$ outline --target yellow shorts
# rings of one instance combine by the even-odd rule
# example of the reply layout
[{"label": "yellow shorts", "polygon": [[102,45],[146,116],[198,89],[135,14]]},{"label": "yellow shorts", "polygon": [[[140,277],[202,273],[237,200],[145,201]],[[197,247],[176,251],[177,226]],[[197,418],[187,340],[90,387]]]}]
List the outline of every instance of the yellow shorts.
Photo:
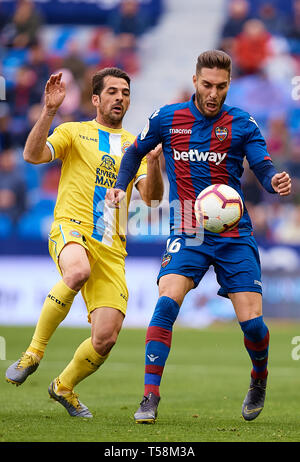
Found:
[{"label": "yellow shorts", "polygon": [[126,312],[128,297],[128,292],[125,275],[125,255],[119,254],[108,246],[91,237],[90,232],[83,226],[66,219],[65,220],[55,221],[52,225],[49,237],[49,252],[57,267],[61,275],[61,271],[58,262],[59,255],[66,244],[72,242],[78,243],[86,249],[91,268],[91,273],[89,278],[82,288],[81,293],[85,302],[88,312],[88,319],[90,323],[90,314],[94,309],[102,307],[110,307],[120,310],[125,316]]}]

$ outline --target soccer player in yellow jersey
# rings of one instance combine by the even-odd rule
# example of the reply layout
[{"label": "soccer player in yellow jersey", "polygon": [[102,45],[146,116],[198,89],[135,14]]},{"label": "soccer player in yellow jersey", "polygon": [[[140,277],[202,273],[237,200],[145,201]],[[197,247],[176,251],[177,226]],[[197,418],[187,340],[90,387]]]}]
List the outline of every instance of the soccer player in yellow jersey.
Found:
[{"label": "soccer player in yellow jersey", "polygon": [[118,337],[125,316],[128,295],[125,277],[125,228],[129,201],[134,183],[146,205],[157,204],[163,197],[163,183],[159,163],[160,147],[149,153],[129,188],[125,210],[109,208],[105,202],[106,190],[114,186],[122,157],[126,149],[134,140],[134,136],[122,128],[122,121],[130,103],[130,77],[119,68],[105,68],[94,75],[92,83],[92,102],[96,109],[96,119],[86,122],[68,122],[60,125],[48,136],[53,119],[64,99],[66,90],[61,73],[51,76],[45,87],[45,103],[40,117],[30,133],[26,142],[24,152],[25,161],[35,164],[46,163],[58,158],[62,161],[61,175],[54,215],[54,220],[49,237],[49,251],[62,277],[46,297],[31,343],[20,359],[6,370],[6,380],[19,386],[36,370],[42,358],[50,337],[69,312],[75,296],[80,290],[88,309],[88,318],[91,324],[91,336],[78,347],[71,362],[51,383],[48,390],[51,397],[62,404],[71,416],[93,417],[87,407],[81,403],[73,390],[78,383],[97,370],[107,358]]}]

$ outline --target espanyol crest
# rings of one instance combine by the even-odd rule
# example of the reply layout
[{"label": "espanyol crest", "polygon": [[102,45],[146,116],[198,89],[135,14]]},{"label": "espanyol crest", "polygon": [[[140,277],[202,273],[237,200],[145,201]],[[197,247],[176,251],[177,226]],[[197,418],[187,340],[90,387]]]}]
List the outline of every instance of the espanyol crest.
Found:
[{"label": "espanyol crest", "polygon": [[228,134],[228,129],[225,127],[216,127],[215,131],[216,137],[220,140],[218,141],[223,141],[227,138]]}]

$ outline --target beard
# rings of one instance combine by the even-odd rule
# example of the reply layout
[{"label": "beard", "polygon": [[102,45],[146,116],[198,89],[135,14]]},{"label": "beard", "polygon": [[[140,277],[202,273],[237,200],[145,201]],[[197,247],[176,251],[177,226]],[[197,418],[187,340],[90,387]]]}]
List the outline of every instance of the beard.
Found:
[{"label": "beard", "polygon": [[105,112],[105,113],[100,111],[103,121],[104,121],[109,124],[114,126],[115,125],[119,125],[122,121],[124,117],[124,111],[120,112],[120,114],[116,114],[111,111],[109,112]]},{"label": "beard", "polygon": [[195,97],[197,105],[198,108],[203,115],[207,117],[215,117],[220,111],[224,103],[226,98],[226,93],[219,102],[215,102],[216,106],[216,107],[215,111],[211,112],[207,111],[205,106],[205,102],[206,102],[204,99],[196,89],[195,96]]}]

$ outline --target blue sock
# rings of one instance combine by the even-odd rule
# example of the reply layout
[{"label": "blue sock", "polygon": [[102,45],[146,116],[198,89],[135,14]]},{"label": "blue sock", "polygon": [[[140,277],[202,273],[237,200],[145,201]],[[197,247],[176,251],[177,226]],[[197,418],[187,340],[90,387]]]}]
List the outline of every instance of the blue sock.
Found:
[{"label": "blue sock", "polygon": [[179,305],[173,299],[163,296],[158,299],[151,321],[147,330],[146,339],[145,366],[145,386],[144,393],[145,397],[148,393],[152,392],[158,396],[160,396],[159,388],[164,367],[170,351],[173,326],[179,312]]},{"label": "blue sock", "polygon": [[253,367],[251,372],[251,376],[255,379],[265,379],[268,374],[267,366],[268,362],[269,338],[269,331],[266,325],[263,320],[263,316],[260,316],[240,323],[240,325],[244,334],[244,343],[252,362]]}]

